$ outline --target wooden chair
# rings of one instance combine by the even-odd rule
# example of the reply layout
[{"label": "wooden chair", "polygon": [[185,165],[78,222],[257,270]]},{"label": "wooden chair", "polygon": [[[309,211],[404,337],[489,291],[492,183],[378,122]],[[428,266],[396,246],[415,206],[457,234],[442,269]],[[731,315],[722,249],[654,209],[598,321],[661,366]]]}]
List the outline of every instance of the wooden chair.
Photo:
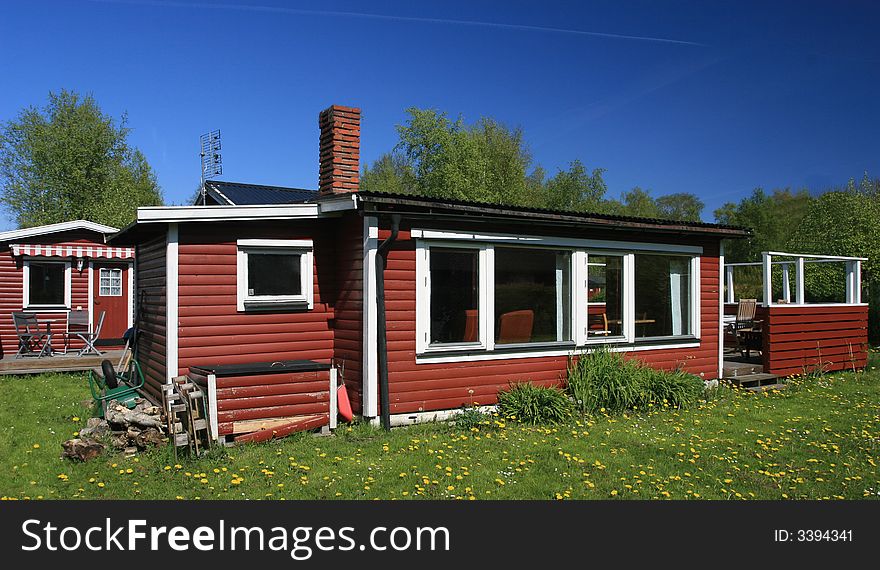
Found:
[{"label": "wooden chair", "polygon": [[598,336],[607,336],[611,334],[607,313],[604,312],[599,314],[588,315],[589,329],[589,335]]},{"label": "wooden chair", "polygon": [[499,321],[499,333],[497,342],[501,344],[506,343],[526,343],[531,341],[534,318],[534,312],[531,310],[521,310],[501,314]]},{"label": "wooden chair", "polygon": [[742,356],[749,357],[750,351],[757,348],[756,343],[756,339],[760,334],[760,329],[755,319],[757,304],[756,299],[740,299],[737,308],[736,320],[728,325],[728,332],[733,339],[737,349],[739,350]]},{"label": "wooden chair", "polygon": [[35,356],[39,357],[51,355],[51,335],[48,331],[48,325],[45,330],[40,325],[35,314],[13,312],[12,317],[19,343],[19,348],[15,358],[27,356]]}]

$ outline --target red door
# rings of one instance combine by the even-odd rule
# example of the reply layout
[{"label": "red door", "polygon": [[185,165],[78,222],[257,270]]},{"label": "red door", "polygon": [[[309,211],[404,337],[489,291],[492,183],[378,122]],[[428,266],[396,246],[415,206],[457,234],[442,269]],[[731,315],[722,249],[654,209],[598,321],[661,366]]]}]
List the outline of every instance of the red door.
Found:
[{"label": "red door", "polygon": [[106,312],[99,339],[121,339],[128,327],[129,319],[129,277],[130,265],[126,263],[94,262],[92,274],[93,282],[92,292],[93,314],[93,327],[97,327],[101,312]]}]

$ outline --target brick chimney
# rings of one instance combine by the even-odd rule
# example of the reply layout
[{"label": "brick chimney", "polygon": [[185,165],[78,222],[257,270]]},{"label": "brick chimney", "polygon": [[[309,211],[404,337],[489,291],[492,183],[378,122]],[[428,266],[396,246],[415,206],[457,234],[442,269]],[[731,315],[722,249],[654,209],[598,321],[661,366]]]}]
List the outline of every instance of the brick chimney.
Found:
[{"label": "brick chimney", "polygon": [[360,109],[349,107],[334,105],[319,113],[320,145],[319,191],[321,195],[330,195],[357,192],[359,184]]}]

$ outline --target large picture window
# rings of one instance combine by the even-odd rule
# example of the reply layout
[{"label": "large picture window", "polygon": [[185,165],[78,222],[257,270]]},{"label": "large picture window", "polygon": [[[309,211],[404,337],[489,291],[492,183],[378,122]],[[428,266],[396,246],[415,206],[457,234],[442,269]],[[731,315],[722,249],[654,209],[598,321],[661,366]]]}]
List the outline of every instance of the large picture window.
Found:
[{"label": "large picture window", "polygon": [[431,289],[430,310],[430,341],[432,345],[447,344],[480,343],[480,312],[479,301],[480,295],[479,258],[480,250],[454,248],[432,248],[430,260]]},{"label": "large picture window", "polygon": [[23,304],[24,308],[33,307],[70,307],[70,276],[69,272],[70,264],[65,262],[26,260],[24,264],[24,295]]},{"label": "large picture window", "polygon": [[474,234],[445,231],[413,230],[416,246],[416,354],[428,361],[452,361],[567,354],[575,347],[607,343],[622,350],[679,347],[699,342],[699,259],[702,249],[698,246],[486,234]]},{"label": "large picture window", "polygon": [[567,251],[558,251],[543,249],[511,248],[495,247],[494,252],[494,299],[495,345],[558,342],[571,341],[571,298],[570,277],[571,253]]},{"label": "large picture window", "polygon": [[692,283],[691,278],[691,257],[650,254],[635,254],[635,334],[636,338],[687,336],[693,334],[691,314],[692,309],[691,296]]},{"label": "large picture window", "polygon": [[308,240],[238,240],[238,270],[237,274],[238,292],[238,310],[242,311],[255,309],[288,308],[313,308],[313,269],[312,242]]}]

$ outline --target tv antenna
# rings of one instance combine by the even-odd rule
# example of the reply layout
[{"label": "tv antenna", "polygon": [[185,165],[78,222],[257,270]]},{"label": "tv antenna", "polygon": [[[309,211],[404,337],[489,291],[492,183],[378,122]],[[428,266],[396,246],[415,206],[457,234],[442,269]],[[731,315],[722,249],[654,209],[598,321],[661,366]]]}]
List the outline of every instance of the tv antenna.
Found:
[{"label": "tv antenna", "polygon": [[222,175],[222,157],[220,153],[221,148],[220,129],[200,135],[200,142],[201,183],[200,190],[202,205],[206,205],[206,193],[205,182],[207,179]]}]

